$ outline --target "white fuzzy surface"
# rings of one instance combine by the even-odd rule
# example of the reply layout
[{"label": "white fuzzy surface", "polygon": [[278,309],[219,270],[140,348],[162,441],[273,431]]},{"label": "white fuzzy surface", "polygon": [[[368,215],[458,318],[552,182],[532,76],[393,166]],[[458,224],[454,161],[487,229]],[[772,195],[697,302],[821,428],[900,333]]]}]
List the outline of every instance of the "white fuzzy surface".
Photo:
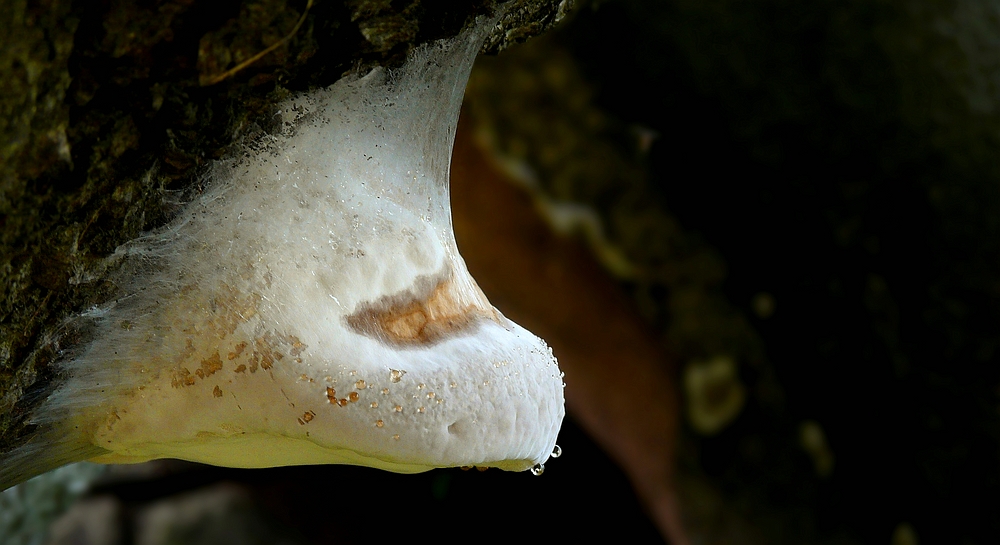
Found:
[{"label": "white fuzzy surface", "polygon": [[[122,248],[121,298],[92,312],[95,340],[65,365],[69,379],[36,414],[35,421],[61,431],[54,440],[92,444],[103,450],[97,461],[130,463],[167,456],[239,468],[322,463],[362,464],[406,473],[444,466],[486,465],[521,470],[548,459],[564,414],[563,383],[556,361],[543,341],[493,311],[466,270],[452,233],[448,188],[451,150],[466,79],[489,22],[452,40],[420,48],[399,70],[381,70],[294,98],[280,107],[283,132],[247,146],[235,159],[213,166],[204,193],[168,226]],[[422,286],[441,280],[450,281],[452,298],[463,306],[485,305],[494,314],[433,342],[402,344],[351,327],[347,317],[388,297],[421,297]]]}]

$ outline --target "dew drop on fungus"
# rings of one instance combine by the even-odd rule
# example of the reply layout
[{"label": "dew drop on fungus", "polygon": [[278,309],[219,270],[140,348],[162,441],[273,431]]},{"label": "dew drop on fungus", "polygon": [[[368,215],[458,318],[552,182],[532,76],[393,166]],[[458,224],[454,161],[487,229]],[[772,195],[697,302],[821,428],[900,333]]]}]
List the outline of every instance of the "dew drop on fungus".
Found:
[{"label": "dew drop on fungus", "polygon": [[542,475],[544,472],[545,468],[544,464],[535,464],[530,470],[533,475],[538,476]]},{"label": "dew drop on fungus", "polygon": [[394,408],[395,412],[402,412],[402,408],[400,405],[396,405]]},{"label": "dew drop on fungus", "polygon": [[382,389],[382,394],[384,395],[388,395],[389,393],[389,387],[388,389],[387,387]]},{"label": "dew drop on fungus", "polygon": [[394,440],[399,440],[400,436],[399,434],[394,434],[393,437]]},{"label": "dew drop on fungus", "polygon": [[377,408],[378,408],[379,405],[377,401],[373,401],[370,405],[372,409]]},{"label": "dew drop on fungus", "polygon": [[357,389],[361,390],[366,388],[366,382],[362,379],[358,379],[360,380],[356,381],[355,385]]},{"label": "dew drop on fungus", "polygon": [[375,426],[378,428],[382,428],[384,425],[384,424],[383,420],[380,419],[375,422]]},{"label": "dew drop on fungus", "polygon": [[356,402],[359,398],[359,394],[356,392],[351,392],[348,394],[348,398],[350,402]]},{"label": "dew drop on fungus", "polygon": [[562,454],[562,450],[560,446],[559,445],[555,445],[550,455],[553,458],[559,458]]},{"label": "dew drop on fungus", "polygon": [[390,369],[390,381],[393,383],[399,383],[402,378],[404,374],[405,376],[406,371],[400,370]]}]

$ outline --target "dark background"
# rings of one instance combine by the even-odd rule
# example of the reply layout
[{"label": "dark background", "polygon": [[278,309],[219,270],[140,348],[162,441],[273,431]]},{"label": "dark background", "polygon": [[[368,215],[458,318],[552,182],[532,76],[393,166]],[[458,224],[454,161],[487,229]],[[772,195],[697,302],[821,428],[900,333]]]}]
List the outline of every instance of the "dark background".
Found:
[{"label": "dark background", "polygon": [[[738,417],[719,434],[704,437],[685,427],[679,458],[682,475],[713,487],[729,510],[759,530],[761,543],[888,543],[900,522],[911,525],[922,543],[987,544],[1000,540],[1000,426],[998,408],[1000,321],[1000,152],[1000,88],[996,82],[1000,16],[985,3],[930,2],[648,1],[585,3],[568,24],[546,39],[571,55],[594,91],[593,102],[623,127],[641,127],[659,135],[638,162],[648,173],[645,198],[663,210],[693,241],[718,253],[726,271],[718,290],[748,322],[764,353],[739,369],[750,396]],[[409,539],[422,543],[476,540],[656,542],[660,539],[620,472],[570,419],[558,440],[566,454],[550,463],[544,475],[448,470],[404,477],[350,466],[241,471],[176,464],[147,481],[108,481],[89,494],[118,496],[129,513],[160,499],[222,480],[245,484],[268,523],[316,544]],[[801,421],[820,422],[836,460],[832,473],[820,477],[797,441]],[[651,325],[670,327],[669,292],[659,285],[661,299],[652,302]],[[776,301],[773,316],[757,316],[751,301],[764,292]],[[682,507],[692,514],[703,508],[680,487]],[[595,201],[595,207],[610,215],[614,205]]]}]

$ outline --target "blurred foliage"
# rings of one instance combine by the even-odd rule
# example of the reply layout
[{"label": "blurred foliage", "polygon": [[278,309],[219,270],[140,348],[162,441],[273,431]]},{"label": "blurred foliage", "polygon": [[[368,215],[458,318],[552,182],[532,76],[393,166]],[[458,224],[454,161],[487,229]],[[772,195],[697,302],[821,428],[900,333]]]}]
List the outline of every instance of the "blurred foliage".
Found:
[{"label": "blurred foliage", "polygon": [[[999,535],[1000,461],[1000,326],[1000,7],[970,0],[850,2],[622,1],[597,2],[552,36],[524,47],[476,80],[485,98],[473,96],[471,111],[489,127],[492,146],[538,180],[531,186],[546,197],[591,205],[603,219],[611,241],[636,266],[627,283],[684,361],[701,351],[738,357],[751,399],[730,428],[712,437],[689,436],[688,471],[708,476],[733,517],[751,521],[754,531],[739,538],[747,542],[886,542],[904,526],[922,542],[990,543]],[[727,524],[705,512],[690,514],[720,540]],[[831,452],[808,451],[802,429],[827,443]],[[705,500],[710,493],[692,488],[689,496]],[[643,137],[658,135],[644,155]],[[518,89],[499,97],[503,82]],[[690,255],[707,265],[692,267]]]}]

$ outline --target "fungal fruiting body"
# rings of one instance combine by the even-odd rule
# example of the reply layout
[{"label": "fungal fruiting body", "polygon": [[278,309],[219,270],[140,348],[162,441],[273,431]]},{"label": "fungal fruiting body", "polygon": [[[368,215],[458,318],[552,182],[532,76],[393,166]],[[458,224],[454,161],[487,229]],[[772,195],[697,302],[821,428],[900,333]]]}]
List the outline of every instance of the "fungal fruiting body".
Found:
[{"label": "fungal fruiting body", "polygon": [[494,309],[467,271],[452,233],[448,185],[451,150],[465,83],[488,22],[455,38],[419,48],[400,69],[381,69],[287,101],[279,109],[281,131],[248,145],[238,157],[213,166],[204,192],[169,225],[119,249],[121,297],[88,315],[93,340],[63,362],[66,378],[32,418],[42,432],[26,445],[0,459],[0,486],[5,487],[42,470],[77,459],[120,464],[170,457],[238,468],[345,462],[407,473],[448,466],[492,466],[510,470],[530,469],[550,457],[564,413],[562,376],[547,344]]}]

